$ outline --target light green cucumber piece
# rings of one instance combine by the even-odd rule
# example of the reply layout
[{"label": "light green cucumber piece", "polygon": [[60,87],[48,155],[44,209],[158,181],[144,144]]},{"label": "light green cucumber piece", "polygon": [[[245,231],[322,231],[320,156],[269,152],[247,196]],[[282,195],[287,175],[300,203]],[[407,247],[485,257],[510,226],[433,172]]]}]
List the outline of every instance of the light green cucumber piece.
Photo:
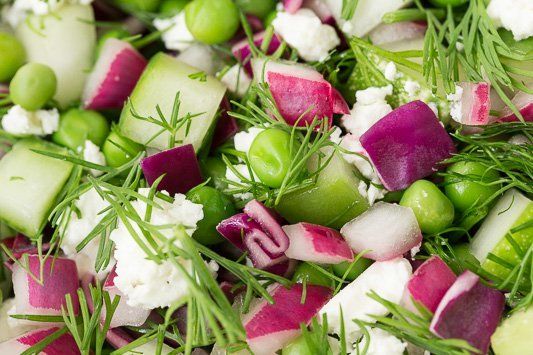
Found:
[{"label": "light green cucumber piece", "polygon": [[[278,212],[291,223],[296,223],[304,221],[335,228],[340,228],[347,222],[369,209],[368,201],[359,193],[358,188],[360,180],[356,175],[354,169],[336,152],[328,165],[320,172],[316,183],[310,187],[285,195],[277,207]],[[311,166],[311,171],[315,168]]]},{"label": "light green cucumber piece", "polygon": [[63,149],[53,144],[37,139],[26,139],[16,143],[11,151],[4,156],[0,161],[0,219],[13,229],[30,237],[36,237],[45,223],[50,211],[54,206],[57,197],[68,178],[73,167],[71,163],[47,157],[32,151],[32,149],[63,153]]},{"label": "light green cucumber piece", "polygon": [[[490,253],[512,265],[518,265],[521,261],[521,254],[525,253],[533,242],[533,202],[515,189],[511,189],[503,195],[489,213],[471,242],[470,250],[475,257],[480,261],[482,268],[488,272],[501,278],[505,278],[510,274],[511,270],[491,260],[488,257]],[[510,238],[514,243],[509,240]]]},{"label": "light green cucumber piece", "polygon": [[65,5],[52,13],[44,16],[31,15],[19,25],[16,31],[17,38],[22,42],[27,54],[28,62],[36,62],[45,64],[54,70],[57,78],[57,90],[54,98],[60,105],[64,107],[80,99],[89,72],[93,64],[96,41],[96,29],[94,24],[94,14],[91,5]]},{"label": "light green cucumber piece", "polygon": [[530,354],[533,349],[533,338],[531,332],[533,328],[533,307],[530,307],[526,310],[513,313],[509,318],[505,319],[492,336],[491,339],[491,345],[493,350],[496,355],[519,355]]},{"label": "light green cucumber piece", "polygon": [[126,137],[138,143],[162,150],[169,148],[169,132],[165,131],[159,135],[156,134],[162,129],[159,125],[135,118],[132,113],[132,104],[135,111],[143,117],[150,116],[160,121],[156,108],[158,105],[166,119],[170,119],[176,93],[180,92],[180,100],[179,117],[183,117],[188,114],[201,114],[193,119],[188,133],[186,136],[186,124],[176,134],[177,145],[192,144],[197,152],[209,139],[209,134],[215,122],[216,114],[226,89],[218,80],[210,76],[205,77],[205,81],[192,74],[196,74],[200,71],[166,54],[160,53],[152,58],[138,82],[131,96],[130,102],[124,106],[120,119],[120,131]]}]

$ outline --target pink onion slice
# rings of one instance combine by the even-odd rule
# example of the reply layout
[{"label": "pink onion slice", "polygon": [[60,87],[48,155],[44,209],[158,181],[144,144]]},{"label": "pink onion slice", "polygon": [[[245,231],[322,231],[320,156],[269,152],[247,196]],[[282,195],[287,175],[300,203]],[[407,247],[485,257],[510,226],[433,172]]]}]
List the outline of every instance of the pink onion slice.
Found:
[{"label": "pink onion slice", "polygon": [[[490,123],[489,116],[490,107],[491,103],[490,98],[490,83],[484,82],[477,83],[467,82],[463,82],[458,85],[463,89],[460,102],[461,107],[459,120],[452,114],[452,118],[458,122],[467,125],[473,126],[486,125]],[[453,113],[453,103],[452,105],[452,111]]]},{"label": "pink onion slice", "polygon": [[251,200],[244,206],[244,212],[260,225],[265,232],[273,241],[277,247],[275,250],[270,250],[270,253],[277,254],[281,254],[285,252],[289,246],[289,240],[286,234],[281,227],[280,222],[281,217],[275,212],[267,208],[260,202],[256,200]]},{"label": "pink onion slice", "polygon": [[244,213],[240,213],[226,219],[220,222],[216,227],[217,231],[236,247],[244,251],[245,247],[243,243],[243,236],[248,232],[254,229],[261,229],[258,223],[251,219],[248,215]]},{"label": "pink onion slice", "polygon": [[101,50],[100,54],[93,70],[87,80],[86,86],[83,95],[83,101],[85,109],[92,109],[96,110],[107,109],[121,109],[135,86],[147,63],[146,59],[129,43],[121,40],[111,38],[107,40]]},{"label": "pink onion slice", "polygon": [[[127,304],[127,296],[122,293],[115,285],[114,280],[117,274],[114,268],[108,275],[103,286],[104,290],[108,292],[111,300],[113,300],[115,296],[120,296],[120,301],[113,315],[110,325],[110,329],[122,326],[140,326],[145,323],[151,311],[136,307],[132,307]],[[103,313],[101,318],[105,318],[105,313]],[[106,319],[102,319],[103,322]]]},{"label": "pink onion slice", "polygon": [[481,283],[478,276],[470,271],[465,271],[447,291],[438,306],[429,329],[436,335],[442,338],[456,338],[463,339],[483,353],[487,353],[491,336],[497,327],[502,315],[505,303],[505,297],[500,291],[487,287]]},{"label": "pink onion slice", "polygon": [[[37,246],[33,244],[29,238],[20,233],[15,236],[6,238],[1,241],[10,251],[16,259],[20,259],[24,254],[37,254],[38,250]],[[42,243],[42,251],[44,252],[48,251],[49,247],[49,243]],[[6,261],[11,265],[13,264],[13,260]]]},{"label": "pink onion slice", "polygon": [[[242,64],[245,70],[252,78],[253,72],[251,64],[252,52],[247,37],[233,45],[231,50],[236,60]],[[272,54],[278,49],[282,42],[281,38],[275,34],[274,34],[271,39],[267,50],[267,54]],[[253,42],[255,46],[260,47],[262,44],[265,37],[265,31],[256,33],[253,37]]]},{"label": "pink onion slice", "polygon": [[234,136],[239,130],[239,127],[235,118],[228,115],[228,111],[231,111],[231,106],[226,96],[221,103],[221,113],[216,125],[211,146],[212,149],[218,147]]},{"label": "pink onion slice", "polygon": [[132,336],[123,329],[121,328],[113,328],[115,329],[110,329],[106,334],[106,339],[107,341],[113,348],[118,349],[124,347],[135,340]]},{"label": "pink onion slice", "polygon": [[[79,285],[76,263],[70,259],[60,257],[54,258],[50,257],[43,263],[42,278],[43,285],[41,285],[19,265],[15,264],[13,272],[13,282],[16,304],[16,313],[21,314],[44,315],[61,315],[62,306],[66,306],[65,295],[70,294],[75,312],[79,307],[79,302],[77,294],[77,290]],[[28,268],[32,274],[38,278],[41,270],[39,255],[28,255]]]},{"label": "pink onion slice", "polygon": [[378,202],[365,212],[344,225],[341,229],[341,233],[353,250],[357,253],[366,252],[363,257],[379,261],[389,260],[401,256],[415,247],[419,246],[422,240],[422,234],[415,216],[411,208],[384,202]]},{"label": "pink onion slice", "polygon": [[[517,108],[527,123],[533,121],[533,95],[520,91],[513,97],[511,101]],[[519,121],[518,117],[506,106],[505,107],[502,116],[497,120],[499,121],[506,122]]]},{"label": "pink onion slice", "polygon": [[282,227],[289,238],[290,242],[289,247],[285,253],[289,258],[298,260],[314,262],[324,264],[336,264],[345,261],[349,261],[353,259],[353,253],[348,244],[339,232],[333,229],[318,225],[303,222],[292,225],[287,225]]},{"label": "pink onion slice", "polygon": [[411,299],[423,305],[430,311],[434,313],[439,303],[447,291],[455,281],[457,277],[442,259],[435,254],[420,265],[413,274],[407,285],[404,301],[412,310],[416,309],[412,304]]},{"label": "pink onion slice", "polygon": [[376,123],[360,137],[360,141],[387,190],[394,191],[404,189],[414,182],[436,172],[440,162],[450,157],[456,150],[452,140],[431,109],[421,101],[414,101],[401,106],[385,116]]},{"label": "pink onion slice", "polygon": [[369,37],[373,44],[379,46],[388,43],[412,40],[416,39],[423,38],[427,29],[427,23],[416,21],[404,21],[402,22],[397,22],[389,24],[381,24],[369,33]]},{"label": "pink onion slice", "polygon": [[287,12],[292,14],[296,12],[302,7],[304,0],[283,0],[283,6],[286,12]]},{"label": "pink onion slice", "polygon": [[330,298],[332,294],[330,288],[313,285],[307,285],[305,301],[302,305],[302,300],[303,286],[300,284],[295,284],[289,290],[278,284],[274,284],[269,292],[274,301],[274,305],[264,300],[254,306],[248,314],[244,315],[243,322],[247,336],[247,341],[252,351],[257,355],[270,355],[290,342],[300,334],[300,324],[308,324],[315,315]]},{"label": "pink onion slice", "polygon": [[152,185],[161,175],[166,174],[157,187],[159,191],[166,191],[171,195],[178,193],[186,193],[192,188],[200,184],[203,180],[200,169],[193,146],[190,144],[189,144],[163,151],[145,158],[141,162],[141,167],[148,184]]},{"label": "pink onion slice", "polygon": [[333,113],[338,114],[349,114],[350,112],[350,108],[341,94],[337,89],[333,88],[332,87],[333,103]]},{"label": "pink onion slice", "polygon": [[244,235],[244,244],[249,254],[248,255],[256,268],[263,269],[271,267],[286,260],[286,257],[279,246],[267,233],[260,229],[253,229]]},{"label": "pink onion slice", "polygon": [[[0,354],[8,355],[21,354],[27,349],[59,330],[56,326],[49,328],[45,328],[31,331],[14,339],[9,340],[0,344]],[[80,354],[78,347],[74,339],[70,333],[67,333],[62,335],[44,348],[41,353],[47,355],[75,355]]]}]

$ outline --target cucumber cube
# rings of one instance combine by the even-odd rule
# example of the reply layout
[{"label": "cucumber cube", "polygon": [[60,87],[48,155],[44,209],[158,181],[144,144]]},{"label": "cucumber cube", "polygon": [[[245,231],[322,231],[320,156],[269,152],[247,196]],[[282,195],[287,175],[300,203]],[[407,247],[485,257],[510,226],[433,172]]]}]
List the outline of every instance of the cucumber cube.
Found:
[{"label": "cucumber cube", "polygon": [[185,124],[176,133],[177,145],[192,144],[197,152],[209,139],[209,133],[214,125],[217,111],[226,89],[218,80],[210,76],[196,75],[201,71],[165,54],[159,53],[151,59],[131,95],[130,100],[125,106],[120,117],[120,129],[122,134],[128,138],[138,143],[162,150],[172,148],[168,146],[169,138],[169,132],[165,131],[157,136],[162,126],[135,118],[132,112],[132,106],[137,113],[144,117],[150,116],[155,119],[161,120],[155,106],[159,106],[165,118],[169,121],[175,99],[176,92],[180,93],[179,117],[184,117],[187,113],[200,115],[193,118],[188,132]]},{"label": "cucumber cube", "polygon": [[337,228],[341,227],[347,222],[369,209],[368,201],[359,193],[358,188],[360,180],[355,174],[355,170],[336,153],[330,162],[319,174],[316,184],[304,189],[285,195],[277,207],[278,212],[291,223],[296,223],[304,221],[311,223]]},{"label": "cucumber cube", "polygon": [[57,199],[59,193],[69,177],[73,167],[71,163],[44,156],[34,152],[30,149],[44,150],[54,152],[60,152],[64,150],[53,144],[36,139],[26,139],[16,143],[11,150],[0,161],[0,219],[12,228],[30,237],[37,237]]}]

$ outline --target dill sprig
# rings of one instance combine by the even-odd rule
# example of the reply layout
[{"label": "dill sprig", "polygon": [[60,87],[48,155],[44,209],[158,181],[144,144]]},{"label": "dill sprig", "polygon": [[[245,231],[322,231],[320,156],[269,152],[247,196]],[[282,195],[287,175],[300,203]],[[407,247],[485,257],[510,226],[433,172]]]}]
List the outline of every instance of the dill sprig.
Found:
[{"label": "dill sprig", "polygon": [[358,0],[343,0],[342,2],[341,17],[344,20],[351,20],[353,17],[358,4]]}]

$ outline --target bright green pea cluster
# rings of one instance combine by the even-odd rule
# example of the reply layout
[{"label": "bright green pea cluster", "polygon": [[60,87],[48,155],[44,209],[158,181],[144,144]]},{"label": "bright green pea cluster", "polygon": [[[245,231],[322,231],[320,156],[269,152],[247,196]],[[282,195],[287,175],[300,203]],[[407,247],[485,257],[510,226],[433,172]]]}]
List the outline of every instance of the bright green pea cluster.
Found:
[{"label": "bright green pea cluster", "polygon": [[262,19],[266,17],[271,11],[273,11],[276,5],[276,0],[235,0],[238,7],[245,13],[257,16],[257,17]]},{"label": "bright green pea cluster", "polygon": [[196,40],[208,44],[215,44],[224,42],[232,38],[239,27],[239,11],[233,0],[192,0],[185,8],[185,17],[187,27]]},{"label": "bright green pea cluster", "polygon": [[292,280],[298,283],[303,283],[316,285],[328,287],[332,287],[332,280],[327,276],[308,264],[309,263],[300,263],[296,268],[293,275]]},{"label": "bright green pea cluster", "polygon": [[62,145],[76,151],[80,148],[84,146],[86,140],[91,140],[96,146],[102,146],[109,133],[110,128],[107,119],[98,112],[80,109],[70,109],[61,115],[58,130],[53,134],[52,139],[55,143]]},{"label": "bright green pea cluster", "polygon": [[160,5],[159,9],[159,13],[164,16],[172,16],[182,11],[185,7],[191,0],[163,0]]},{"label": "bright green pea cluster", "polygon": [[51,68],[46,65],[38,63],[29,63],[20,68],[16,73],[10,83],[10,96],[14,103],[30,111],[34,111],[40,109],[55,95],[57,87],[57,80],[55,74]]},{"label": "bright green pea cluster", "polygon": [[24,48],[20,42],[13,36],[4,32],[0,32],[0,82],[6,82],[10,80],[24,63],[26,56]]},{"label": "bright green pea cluster", "polygon": [[140,152],[145,149],[143,146],[128,139],[123,136],[115,130],[112,130],[106,139],[103,145],[102,151],[106,159],[107,165],[114,167],[119,167],[129,162]]}]

